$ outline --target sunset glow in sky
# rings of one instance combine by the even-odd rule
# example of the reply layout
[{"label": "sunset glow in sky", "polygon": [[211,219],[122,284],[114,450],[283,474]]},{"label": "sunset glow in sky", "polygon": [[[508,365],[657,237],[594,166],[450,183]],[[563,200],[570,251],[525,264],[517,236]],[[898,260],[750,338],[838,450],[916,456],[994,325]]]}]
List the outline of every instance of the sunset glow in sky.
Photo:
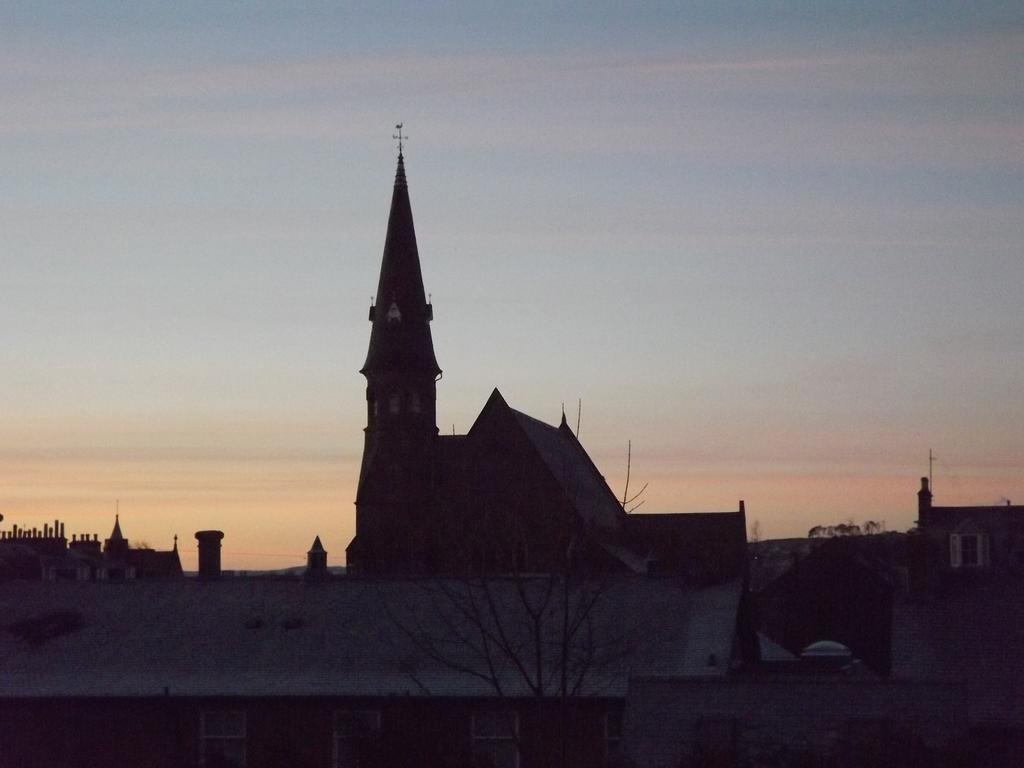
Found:
[{"label": "sunset glow in sky", "polygon": [[511,406],[553,424],[582,397],[582,440],[615,492],[622,493],[628,439],[633,443],[633,482],[649,484],[644,512],[731,510],[742,497],[765,538],[802,535],[814,524],[875,519],[901,530],[913,525],[918,481],[934,448],[936,504],[1024,502],[1024,8],[1018,3],[815,3],[577,4],[486,4],[340,9],[336,3],[36,2],[0,7],[0,509],[3,529],[66,520],[67,532],[109,535],[117,500],[126,537],[164,549],[179,534],[185,568],[195,568],[194,530],[221,528],[228,569],[299,565],[317,533],[337,565],[354,531],[354,501],[364,422],[364,358],[394,173],[393,125],[405,123],[407,172],[426,287],[433,294],[439,428],[466,432],[495,385]]}]

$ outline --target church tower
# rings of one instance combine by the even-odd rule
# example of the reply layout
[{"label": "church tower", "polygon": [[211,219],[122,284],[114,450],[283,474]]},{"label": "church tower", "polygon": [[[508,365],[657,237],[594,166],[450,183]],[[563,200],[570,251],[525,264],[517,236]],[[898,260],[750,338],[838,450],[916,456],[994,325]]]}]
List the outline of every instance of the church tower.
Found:
[{"label": "church tower", "polygon": [[400,148],[375,304],[370,307],[371,336],[366,360],[360,371],[366,378],[367,422],[356,503],[356,537],[347,549],[348,568],[352,573],[415,572],[426,569],[429,556],[428,536],[433,496],[433,453],[438,432],[436,424],[436,382],[441,372],[434,353],[430,328],[432,309],[425,296],[402,153]]}]

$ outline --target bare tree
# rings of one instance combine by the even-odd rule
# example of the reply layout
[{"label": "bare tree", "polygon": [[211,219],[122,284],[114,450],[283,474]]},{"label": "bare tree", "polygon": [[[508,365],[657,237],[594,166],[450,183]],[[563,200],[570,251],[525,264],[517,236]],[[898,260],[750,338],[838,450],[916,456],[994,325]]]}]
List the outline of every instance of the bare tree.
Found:
[{"label": "bare tree", "polygon": [[[443,577],[416,580],[407,595],[384,605],[413,657],[427,661],[432,668],[460,673],[500,700],[532,700],[539,713],[544,706],[557,708],[557,760],[552,764],[567,765],[570,740],[580,701],[603,694],[618,679],[640,624],[616,615],[607,597],[617,586],[606,567],[594,566],[595,560],[611,556],[601,549],[599,538],[569,507],[546,506],[540,515],[532,508],[527,475],[505,464],[502,471],[513,474],[518,493],[474,493],[472,480],[458,485],[472,495],[472,504],[458,504],[439,517],[460,520],[457,542],[447,542],[461,551],[462,569]],[[414,663],[406,663],[406,672],[424,693],[431,693],[430,675]],[[548,520],[542,553],[531,559],[526,551],[531,543],[541,549],[535,525],[538,517]]]},{"label": "bare tree", "polygon": [[645,503],[646,499],[641,499],[648,486],[646,482],[641,489],[632,496],[629,496],[629,489],[631,470],[631,439],[627,444],[627,467],[625,483],[622,502],[621,504],[624,511],[629,514],[635,511]]}]

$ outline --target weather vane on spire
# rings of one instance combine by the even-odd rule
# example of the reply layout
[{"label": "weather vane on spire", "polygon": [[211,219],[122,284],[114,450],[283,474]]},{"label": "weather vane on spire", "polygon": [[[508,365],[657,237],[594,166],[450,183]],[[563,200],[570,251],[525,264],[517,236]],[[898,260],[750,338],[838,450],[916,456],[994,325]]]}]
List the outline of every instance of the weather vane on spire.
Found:
[{"label": "weather vane on spire", "polygon": [[393,135],[393,139],[397,139],[398,143],[399,154],[402,155],[403,149],[403,141],[409,137],[407,136],[403,136],[402,132],[404,123],[400,123],[395,126],[397,133]]}]

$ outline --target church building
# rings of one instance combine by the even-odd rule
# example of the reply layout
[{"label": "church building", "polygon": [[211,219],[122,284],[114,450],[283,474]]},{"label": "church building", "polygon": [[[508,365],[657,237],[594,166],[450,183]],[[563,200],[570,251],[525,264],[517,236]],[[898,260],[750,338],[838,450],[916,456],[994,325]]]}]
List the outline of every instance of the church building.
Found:
[{"label": "church building", "polygon": [[438,434],[435,390],[441,375],[431,336],[433,309],[425,294],[403,156],[400,148],[375,304],[369,308],[371,331],[368,353],[360,372],[366,377],[367,427],[356,501],[356,535],[346,550],[350,575],[556,572],[569,568],[594,573],[680,574],[706,583],[738,575],[745,561],[745,517],[742,501],[738,511],[704,514],[627,514],[563,417],[556,427],[511,408],[496,388],[466,435]]}]

